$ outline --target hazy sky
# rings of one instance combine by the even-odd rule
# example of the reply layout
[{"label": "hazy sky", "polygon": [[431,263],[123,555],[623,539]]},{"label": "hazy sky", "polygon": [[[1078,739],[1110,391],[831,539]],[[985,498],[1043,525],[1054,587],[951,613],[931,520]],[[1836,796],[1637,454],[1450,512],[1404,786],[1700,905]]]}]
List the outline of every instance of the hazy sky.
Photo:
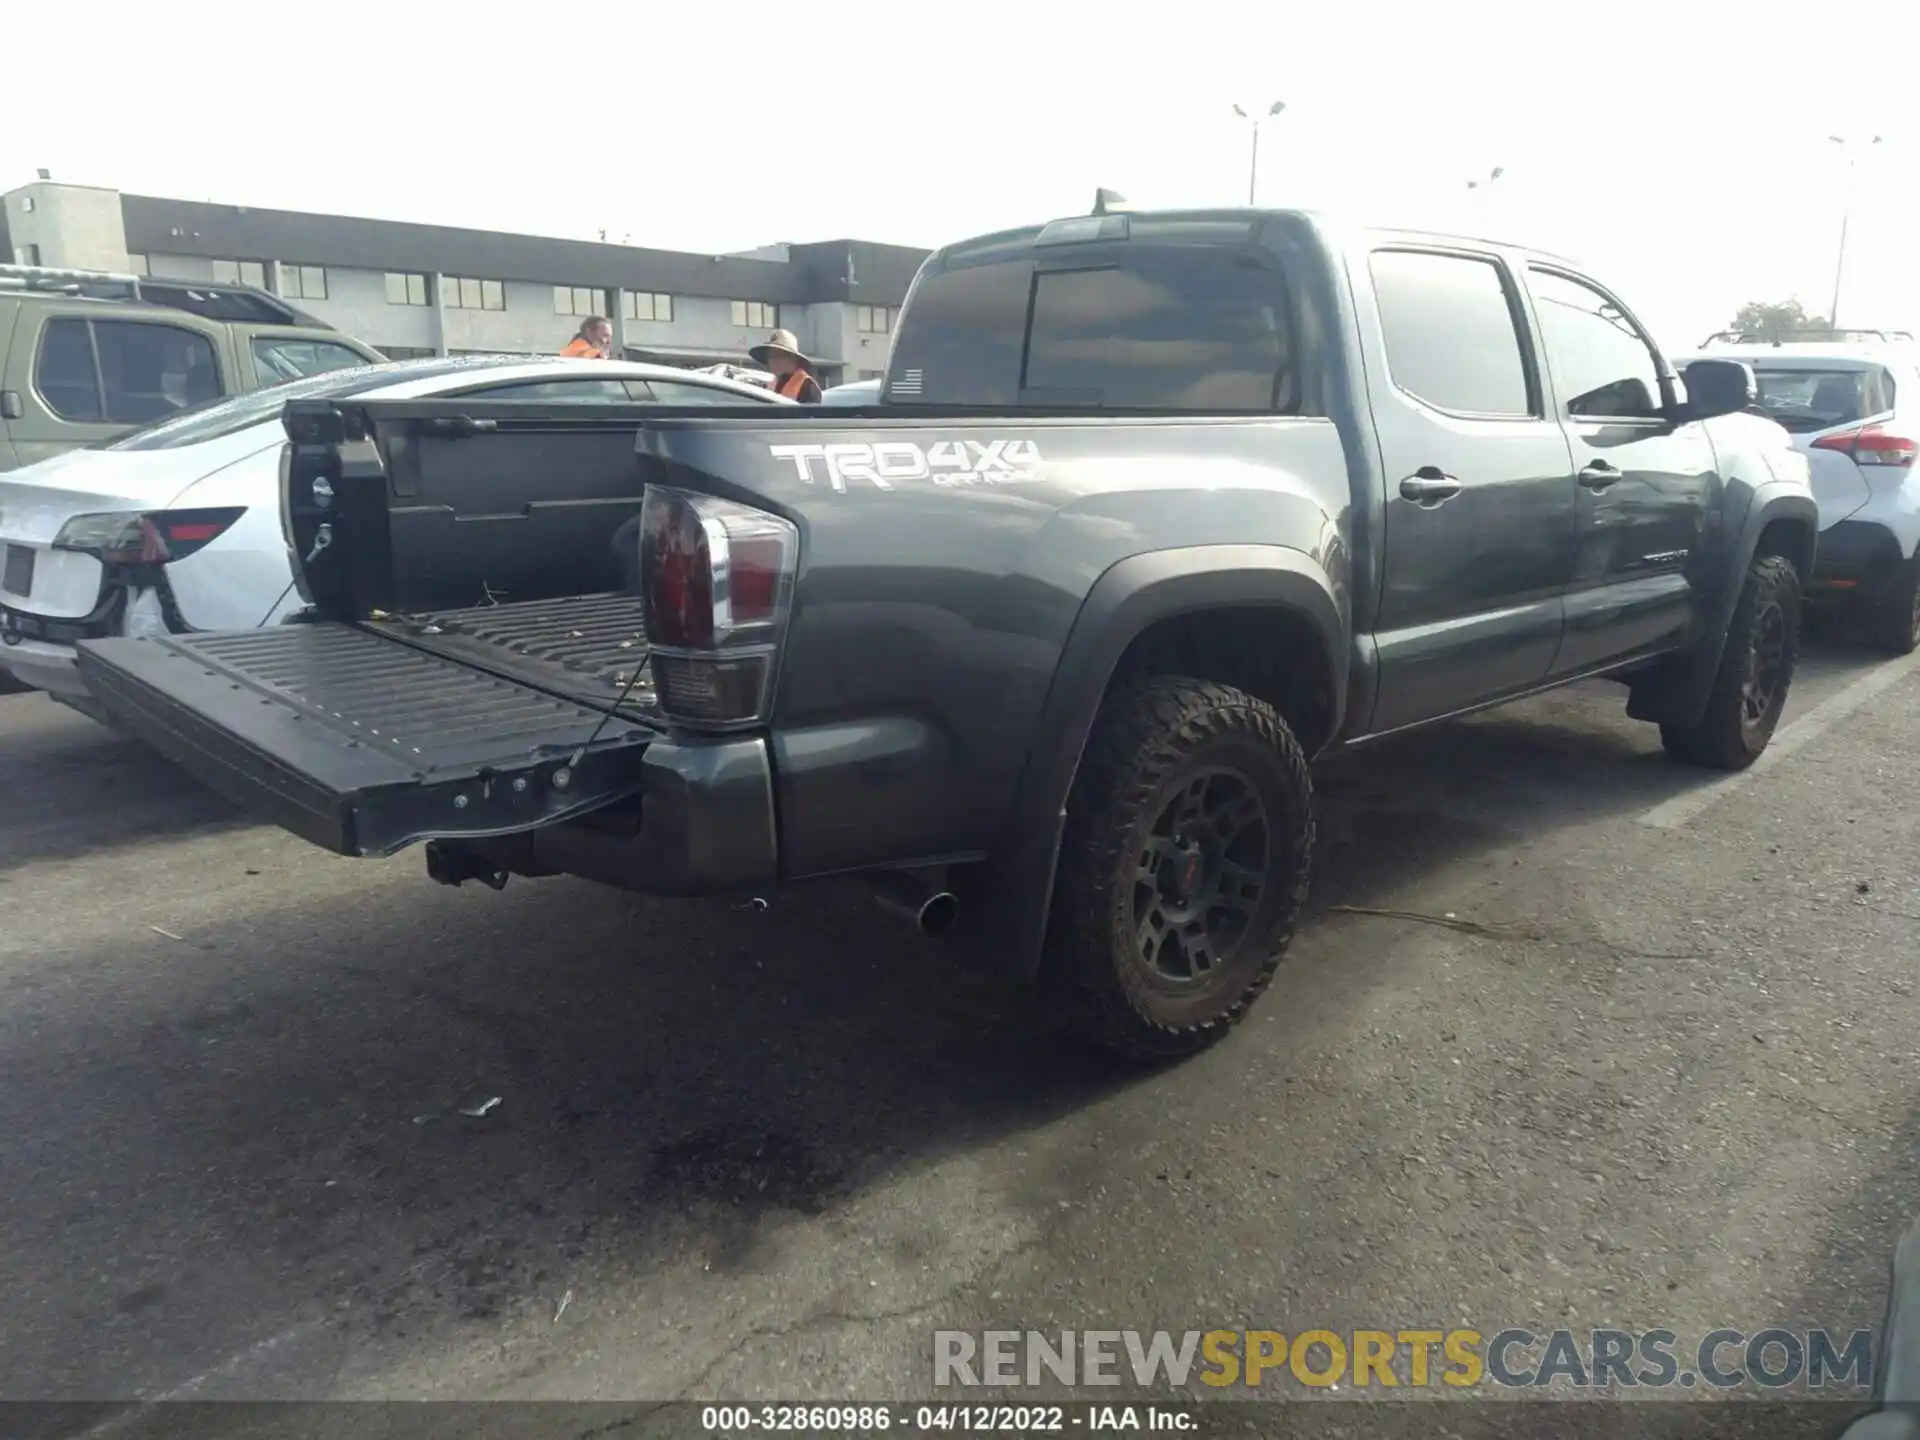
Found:
[{"label": "hazy sky", "polygon": [[[1676,348],[1722,325],[1744,299],[1795,296],[1824,312],[1831,297],[1847,164],[1829,134],[1887,138],[1859,161],[1842,321],[1920,328],[1920,106],[1907,75],[1920,43],[1920,9],[1884,0],[1788,9],[1682,0],[1658,4],[1475,3],[1226,4],[900,3],[621,3],[461,6],[333,0],[319,8],[203,3],[161,25],[128,25],[120,7],[72,0],[58,14],[91,38],[82,52],[32,46],[43,65],[9,65],[0,111],[0,189],[48,167],[56,178],[151,194],[583,237],[702,251],[844,236],[922,245],[1086,210],[1097,185],[1117,188],[1138,205],[1238,204],[1246,195],[1249,132],[1229,107],[1288,103],[1262,134],[1259,197],[1263,204],[1324,206],[1385,223],[1475,228],[1580,256]],[[1507,173],[1484,201],[1465,182],[1498,165]]]}]

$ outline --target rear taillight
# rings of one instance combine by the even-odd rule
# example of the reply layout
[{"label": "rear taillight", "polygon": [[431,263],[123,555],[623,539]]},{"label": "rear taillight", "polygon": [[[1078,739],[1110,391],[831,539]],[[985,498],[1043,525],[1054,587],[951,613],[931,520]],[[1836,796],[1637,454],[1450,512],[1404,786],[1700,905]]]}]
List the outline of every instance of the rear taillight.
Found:
[{"label": "rear taillight", "polygon": [[55,548],[93,553],[105,563],[126,565],[163,564],[185,558],[220,536],[244,514],[244,506],[136,513],[100,513],[75,516],[64,524],[52,543]]},{"label": "rear taillight", "polygon": [[667,487],[650,486],[645,493],[640,538],[640,569],[652,673],[659,705],[670,719],[697,727],[728,728],[755,724],[766,718],[798,560],[798,532],[786,519],[733,502]]},{"label": "rear taillight", "polygon": [[1920,448],[1914,440],[1873,427],[1862,430],[1827,436],[1813,442],[1813,447],[1845,454],[1861,465],[1884,466],[1906,468],[1913,465]]}]

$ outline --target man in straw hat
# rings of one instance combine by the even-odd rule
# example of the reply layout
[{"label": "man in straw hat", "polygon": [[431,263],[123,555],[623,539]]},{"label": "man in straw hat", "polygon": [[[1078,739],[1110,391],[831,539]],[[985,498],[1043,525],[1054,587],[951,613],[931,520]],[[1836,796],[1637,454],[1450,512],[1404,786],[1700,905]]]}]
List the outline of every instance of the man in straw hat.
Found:
[{"label": "man in straw hat", "polygon": [[750,348],[749,357],[772,372],[775,378],[773,388],[775,393],[801,403],[820,403],[822,396],[821,388],[811,373],[811,363],[798,348],[796,338],[790,330],[775,329],[766,343]]}]

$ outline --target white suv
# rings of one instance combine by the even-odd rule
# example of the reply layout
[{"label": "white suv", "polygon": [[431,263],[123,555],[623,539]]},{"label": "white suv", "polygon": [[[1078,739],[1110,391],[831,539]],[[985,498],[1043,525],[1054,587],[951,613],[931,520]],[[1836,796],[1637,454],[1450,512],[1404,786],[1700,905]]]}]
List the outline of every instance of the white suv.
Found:
[{"label": "white suv", "polygon": [[[1915,462],[1920,450],[1920,348],[1898,342],[1740,344],[1736,357],[1750,364],[1758,379],[1760,408],[1791,433],[1796,446],[1808,456],[1821,524],[1809,601],[1815,603],[1849,602],[1861,607],[1877,643],[1894,654],[1908,654],[1920,646],[1920,481]],[[1719,359],[1736,352],[1715,347]]]}]

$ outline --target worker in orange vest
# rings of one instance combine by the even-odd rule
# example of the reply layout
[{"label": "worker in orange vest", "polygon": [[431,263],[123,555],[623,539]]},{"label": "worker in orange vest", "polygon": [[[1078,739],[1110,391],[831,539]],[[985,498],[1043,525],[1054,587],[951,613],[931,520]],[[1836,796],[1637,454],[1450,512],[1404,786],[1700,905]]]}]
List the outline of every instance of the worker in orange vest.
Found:
[{"label": "worker in orange vest", "polygon": [[775,329],[766,343],[750,348],[749,357],[770,370],[775,378],[772,388],[776,393],[794,401],[811,404],[820,403],[822,398],[821,388],[811,373],[811,361],[798,349],[796,337],[790,330]]},{"label": "worker in orange vest", "polygon": [[589,316],[582,324],[578,332],[561,352],[564,357],[603,359],[609,358],[612,341],[612,326],[605,317]]}]

